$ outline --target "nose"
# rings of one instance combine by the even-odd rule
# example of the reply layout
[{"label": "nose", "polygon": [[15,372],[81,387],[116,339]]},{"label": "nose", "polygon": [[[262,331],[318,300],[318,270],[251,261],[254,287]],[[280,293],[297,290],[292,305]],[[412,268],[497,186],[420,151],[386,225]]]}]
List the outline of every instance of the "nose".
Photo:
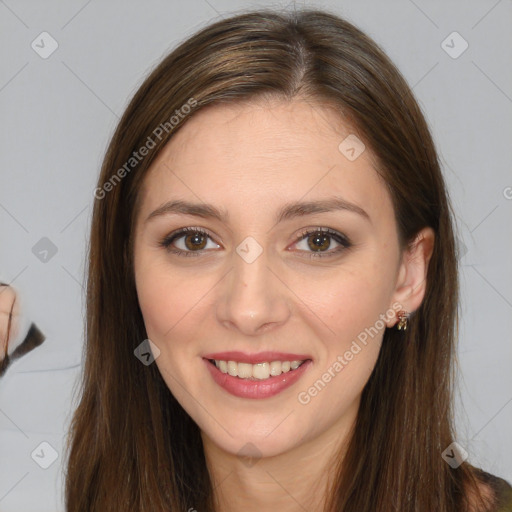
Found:
[{"label": "nose", "polygon": [[290,315],[290,298],[283,283],[276,276],[277,272],[271,268],[264,252],[254,261],[249,263],[237,255],[234,255],[234,266],[223,281],[220,288],[216,311],[218,321],[226,327],[248,336],[254,336],[276,328],[285,323]]}]

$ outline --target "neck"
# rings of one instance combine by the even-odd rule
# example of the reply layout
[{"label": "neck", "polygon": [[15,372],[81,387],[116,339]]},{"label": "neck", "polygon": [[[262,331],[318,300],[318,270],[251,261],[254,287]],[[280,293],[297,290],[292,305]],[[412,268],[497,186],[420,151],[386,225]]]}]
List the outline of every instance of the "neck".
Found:
[{"label": "neck", "polygon": [[285,452],[272,456],[257,458],[244,458],[226,451],[217,445],[203,432],[201,433],[206,460],[212,483],[215,512],[260,512],[264,510],[278,510],[282,512],[323,512],[326,498],[336,473],[336,469],[345,453],[350,429],[356,418],[357,408],[352,413],[343,417],[343,421],[334,424],[316,437],[305,442],[298,441],[296,446]]}]

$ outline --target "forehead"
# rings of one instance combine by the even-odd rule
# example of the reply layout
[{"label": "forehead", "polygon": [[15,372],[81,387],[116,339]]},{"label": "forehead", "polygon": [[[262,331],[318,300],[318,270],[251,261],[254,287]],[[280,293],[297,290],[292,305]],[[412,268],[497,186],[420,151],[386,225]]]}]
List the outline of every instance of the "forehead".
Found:
[{"label": "forehead", "polygon": [[340,196],[363,207],[372,217],[386,214],[385,210],[392,210],[391,203],[382,179],[374,168],[374,158],[368,147],[353,161],[339,147],[344,140],[353,140],[354,134],[350,126],[344,123],[334,109],[302,100],[276,101],[209,106],[195,113],[168,143],[152,165],[144,180],[141,213],[157,207],[170,199],[186,199],[211,203],[235,213],[263,205],[268,209],[277,208],[284,202],[317,199],[332,195]]}]

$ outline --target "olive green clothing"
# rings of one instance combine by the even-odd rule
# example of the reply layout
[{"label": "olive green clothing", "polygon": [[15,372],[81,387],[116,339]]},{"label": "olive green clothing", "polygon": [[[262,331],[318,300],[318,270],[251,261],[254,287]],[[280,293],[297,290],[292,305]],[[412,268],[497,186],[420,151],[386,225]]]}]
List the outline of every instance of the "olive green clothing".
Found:
[{"label": "olive green clothing", "polygon": [[487,484],[491,487],[494,492],[497,499],[497,507],[494,512],[512,512],[512,486],[505,480],[501,478],[485,472],[482,472],[482,477]]}]

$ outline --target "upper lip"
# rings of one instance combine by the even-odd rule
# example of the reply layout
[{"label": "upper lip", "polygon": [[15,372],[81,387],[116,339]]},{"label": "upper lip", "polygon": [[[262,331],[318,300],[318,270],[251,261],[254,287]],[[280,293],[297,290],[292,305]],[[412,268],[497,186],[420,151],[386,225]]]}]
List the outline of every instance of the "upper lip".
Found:
[{"label": "upper lip", "polygon": [[206,359],[210,359],[239,362],[253,364],[276,361],[303,361],[311,358],[311,356],[302,354],[278,352],[274,351],[268,351],[251,354],[239,351],[226,351],[224,352],[212,353],[202,356]]}]

